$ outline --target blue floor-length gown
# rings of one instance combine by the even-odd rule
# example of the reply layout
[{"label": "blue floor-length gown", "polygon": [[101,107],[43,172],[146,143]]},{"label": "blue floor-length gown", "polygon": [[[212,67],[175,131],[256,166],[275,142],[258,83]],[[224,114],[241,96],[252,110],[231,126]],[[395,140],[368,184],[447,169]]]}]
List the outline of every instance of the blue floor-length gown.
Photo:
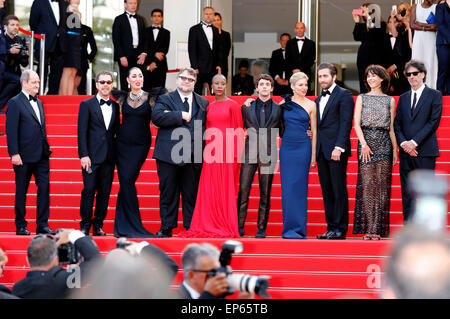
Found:
[{"label": "blue floor-length gown", "polygon": [[283,117],[285,129],[282,139],[280,150],[280,171],[282,194],[283,228],[282,233],[282,238],[297,239],[301,239],[306,238],[307,208],[308,177],[311,159],[311,139],[307,134],[310,124],[310,117],[306,110],[294,102],[290,101],[286,103]]}]

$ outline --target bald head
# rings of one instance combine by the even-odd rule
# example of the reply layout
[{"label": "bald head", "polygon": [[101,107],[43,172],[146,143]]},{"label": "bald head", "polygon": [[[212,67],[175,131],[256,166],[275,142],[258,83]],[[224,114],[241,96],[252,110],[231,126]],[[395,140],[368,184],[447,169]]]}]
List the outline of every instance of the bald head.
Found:
[{"label": "bald head", "polygon": [[306,27],[304,23],[303,22],[300,22],[296,23],[294,31],[297,37],[303,37],[304,36],[306,31]]}]

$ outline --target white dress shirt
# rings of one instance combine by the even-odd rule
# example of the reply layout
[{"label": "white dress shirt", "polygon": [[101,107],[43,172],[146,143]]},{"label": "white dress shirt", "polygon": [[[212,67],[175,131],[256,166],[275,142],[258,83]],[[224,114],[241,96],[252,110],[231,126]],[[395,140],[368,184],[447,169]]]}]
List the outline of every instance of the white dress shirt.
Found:
[{"label": "white dress shirt", "polygon": [[[415,90],[411,88],[411,96],[410,107],[412,108],[414,99],[414,95],[416,92],[416,102],[415,107],[417,107],[417,105],[425,87],[425,84],[421,84],[423,85],[416,90]],[[412,139],[411,140],[415,146],[418,146],[417,142]],[[401,148],[403,144],[407,142],[408,141],[404,141],[400,144]]]},{"label": "white dress shirt", "polygon": [[132,44],[136,49],[139,44],[139,36],[137,20],[136,18],[131,18],[130,15],[136,15],[136,12],[135,14],[129,13],[131,12],[126,11],[129,23],[130,23],[132,34]]},{"label": "white dress shirt", "polygon": [[156,27],[151,31],[153,31],[153,36],[155,43],[156,41],[160,30],[156,28],[157,27],[162,27],[160,26],[151,25],[153,26],[151,27]]},{"label": "white dress shirt", "polygon": [[[100,105],[100,106],[104,120],[106,129],[108,130],[109,126],[112,116],[112,105],[104,104]],[[98,93],[96,96],[98,101],[100,103],[102,99]]]},{"label": "white dress shirt", "polygon": [[189,105],[189,113],[192,117],[192,108],[193,98],[193,94],[191,93],[190,95],[186,96],[182,95],[182,93],[178,90],[176,91],[179,93],[182,103],[184,103],[186,97],[187,98],[189,99],[187,101]]},{"label": "white dress shirt", "polygon": [[[304,41],[297,41],[297,44],[299,53],[303,52],[302,51],[302,49],[304,42]],[[301,37],[296,36],[296,39],[302,39],[304,40],[305,38],[306,37],[299,38]]]},{"label": "white dress shirt", "polygon": [[208,27],[206,23],[203,20],[202,23],[202,27],[205,33],[209,43],[211,50],[213,49],[213,33],[212,26]]},{"label": "white dress shirt", "polygon": [[24,91],[21,92],[26,96],[26,97],[29,101],[37,117],[40,124],[42,124],[39,108],[37,102],[29,100],[29,97],[30,95]]},{"label": "white dress shirt", "polygon": [[59,25],[60,19],[60,13],[59,2],[54,2],[50,0],[48,0],[52,9],[54,15],[56,20],[57,25]]}]

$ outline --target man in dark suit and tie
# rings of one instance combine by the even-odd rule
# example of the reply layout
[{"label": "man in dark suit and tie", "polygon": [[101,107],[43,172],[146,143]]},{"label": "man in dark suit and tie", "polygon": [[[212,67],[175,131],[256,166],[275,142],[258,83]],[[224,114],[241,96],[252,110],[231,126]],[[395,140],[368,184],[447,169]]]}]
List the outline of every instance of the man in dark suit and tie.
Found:
[{"label": "man in dark suit and tie", "polygon": [[316,51],[315,42],[305,37],[306,28],[303,22],[296,23],[294,31],[295,31],[296,37],[286,42],[286,57],[288,72],[286,78],[289,79],[292,74],[299,72],[303,72],[308,75],[309,81],[311,83],[311,69],[314,64],[316,56]]},{"label": "man in dark suit and tie", "polygon": [[337,69],[333,64],[327,63],[321,63],[318,68],[318,78],[322,91],[321,95],[315,100],[317,107],[317,144],[316,149],[318,173],[322,191],[327,227],[326,232],[322,235],[316,236],[320,239],[345,239],[346,233],[348,229],[348,203],[347,180],[346,172],[348,160],[351,155],[350,132],[351,132],[354,106],[354,100],[350,91],[343,89],[336,84]]},{"label": "man in dark suit and tie", "polygon": [[438,129],[442,113],[443,102],[442,95],[439,91],[427,87],[424,83],[427,71],[423,63],[416,60],[410,60],[405,67],[405,74],[411,86],[411,90],[401,95],[398,101],[396,115],[394,123],[395,134],[400,148],[399,154],[400,160],[400,174],[404,222],[408,221],[411,216],[413,197],[408,190],[408,174],[415,169],[426,169],[435,170],[436,159],[439,155],[439,151],[436,130]]},{"label": "man in dark suit and tie", "polygon": [[[114,174],[115,160],[115,136],[118,129],[120,116],[118,104],[114,102],[110,99],[110,95],[113,85],[113,75],[108,71],[100,71],[96,77],[96,86],[98,90],[97,95],[80,103],[78,119],[78,149],[82,170],[83,183],[84,187],[81,193],[80,215],[82,219],[80,223],[81,230],[88,235],[92,224],[94,236],[101,236],[106,235],[102,230],[103,222],[106,217],[112,182]],[[95,195],[96,199],[94,218],[92,220],[92,210]]]},{"label": "man in dark suit and tie", "polygon": [[[0,89],[2,88],[3,82],[3,76],[5,69],[5,63],[7,56],[6,47],[6,43],[5,38],[1,35],[3,35],[3,31],[1,27],[0,30]],[[5,0],[0,0],[0,21],[3,21],[3,16],[5,12],[5,7],[4,9],[5,4]],[[4,133],[0,133],[1,136]],[[0,107],[2,107],[1,104]]]},{"label": "man in dark suit and tie", "polygon": [[40,83],[39,76],[33,71],[27,70],[22,73],[20,80],[22,87],[22,92],[8,101],[7,108],[6,127],[8,150],[15,173],[16,192],[15,199],[15,217],[16,231],[17,235],[29,235],[25,218],[25,210],[26,196],[31,177],[34,174],[37,190],[37,204],[36,233],[52,233],[48,226],[49,210],[49,157],[51,153],[50,147],[48,143],[45,125],[45,116],[42,102],[37,99],[37,95]]},{"label": "man in dark suit and tie", "polygon": [[292,72],[288,72],[288,70],[285,53],[286,46],[287,42],[292,38],[288,33],[283,33],[280,37],[280,42],[281,48],[273,51],[271,57],[269,67],[269,72],[272,77],[275,81],[275,84],[273,94],[279,96],[292,93],[289,83],[289,77],[286,76]]},{"label": "man in dark suit and tie", "polygon": [[144,90],[148,92],[157,87],[165,87],[166,75],[168,70],[167,59],[167,55],[170,43],[170,31],[162,27],[163,17],[163,11],[160,9],[154,9],[151,14],[152,26],[146,29],[145,34],[145,39],[146,47],[145,51],[147,54],[146,68],[144,86]]},{"label": "man in dark suit and tie", "polygon": [[147,53],[145,53],[145,23],[144,18],[136,13],[138,5],[138,0],[125,0],[125,13],[122,14],[116,17],[113,24],[112,34],[114,50],[114,60],[118,62],[120,75],[120,89],[127,92],[128,84],[126,80],[129,71],[132,67],[140,67],[144,72],[144,64],[146,59]]},{"label": "man in dark suit and tie", "polygon": [[[25,278],[15,283],[12,290],[13,295],[27,299],[60,299],[67,298],[73,289],[80,288],[86,284],[88,275],[87,274],[92,266],[102,261],[102,257],[96,244],[91,237],[87,237],[79,230],[68,229],[56,234],[55,239],[45,236],[38,236],[32,239],[27,249],[27,260],[30,266]],[[71,242],[75,246],[83,258],[83,262],[80,263],[74,271],[69,271],[59,265],[58,250],[58,246]],[[76,278],[77,275],[81,277]]]},{"label": "man in dark suit and tie", "polygon": [[216,73],[222,73],[220,65],[220,49],[218,40],[219,36],[218,29],[212,25],[214,18],[214,9],[211,7],[205,7],[203,11],[203,20],[198,24],[191,27],[189,31],[188,40],[188,51],[191,67],[197,72],[197,81],[195,87],[195,92],[200,95],[203,93],[203,89],[205,82],[208,86],[208,91],[210,90],[212,78]]},{"label": "man in dark suit and tie", "polygon": [[196,71],[191,68],[185,68],[180,70],[176,80],[177,90],[158,97],[152,113],[152,121],[155,126],[159,127],[156,139],[153,157],[156,161],[159,180],[161,228],[157,235],[161,237],[171,237],[173,228],[177,228],[177,223],[180,193],[182,197],[183,224],[185,228],[189,229],[195,205],[203,158],[203,136],[206,126],[206,108],[209,104],[208,100],[193,92],[196,79]]},{"label": "man in dark suit and tie", "polygon": [[[61,20],[65,15],[68,5],[66,1],[62,0],[34,0],[31,7],[29,23],[31,30],[38,34],[45,34],[45,54],[44,63],[45,77],[43,85],[45,86],[48,76],[48,94],[54,95],[58,94],[60,80],[62,73],[64,62],[64,45],[62,39],[64,35],[63,26],[66,24]],[[40,40],[36,38],[35,49],[35,57],[40,61]],[[50,66],[50,72],[48,73],[48,66]]]},{"label": "man in dark suit and tie", "polygon": [[274,82],[271,76],[267,74],[261,74],[256,81],[256,85],[259,97],[248,105],[244,104],[242,107],[242,115],[244,126],[247,131],[247,135],[244,152],[244,159],[241,166],[239,191],[237,203],[239,230],[240,236],[244,236],[244,226],[247,213],[249,197],[252,183],[257,169],[259,173],[260,202],[258,212],[258,229],[255,238],[265,238],[270,208],[270,198],[273,179],[273,175],[277,161],[277,134],[281,119],[281,107],[270,98],[274,87]]}]

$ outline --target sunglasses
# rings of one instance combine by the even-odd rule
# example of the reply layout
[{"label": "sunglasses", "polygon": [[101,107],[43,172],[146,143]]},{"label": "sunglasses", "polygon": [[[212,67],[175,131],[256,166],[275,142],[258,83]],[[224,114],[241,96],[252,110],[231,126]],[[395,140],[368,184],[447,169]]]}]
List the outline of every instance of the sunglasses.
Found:
[{"label": "sunglasses", "polygon": [[188,77],[182,76],[178,76],[182,81],[186,81],[190,83],[192,83],[196,81],[196,79]]},{"label": "sunglasses", "polygon": [[416,71],[412,72],[405,72],[406,77],[410,77],[411,75],[416,76],[420,73],[419,71]]},{"label": "sunglasses", "polygon": [[97,82],[102,85],[106,84],[110,85],[114,82],[112,81],[106,81],[102,80]]},{"label": "sunglasses", "polygon": [[204,273],[208,273],[206,274],[212,277],[215,277],[217,273],[217,269],[205,270],[200,270],[194,269],[191,271],[195,272]]}]

